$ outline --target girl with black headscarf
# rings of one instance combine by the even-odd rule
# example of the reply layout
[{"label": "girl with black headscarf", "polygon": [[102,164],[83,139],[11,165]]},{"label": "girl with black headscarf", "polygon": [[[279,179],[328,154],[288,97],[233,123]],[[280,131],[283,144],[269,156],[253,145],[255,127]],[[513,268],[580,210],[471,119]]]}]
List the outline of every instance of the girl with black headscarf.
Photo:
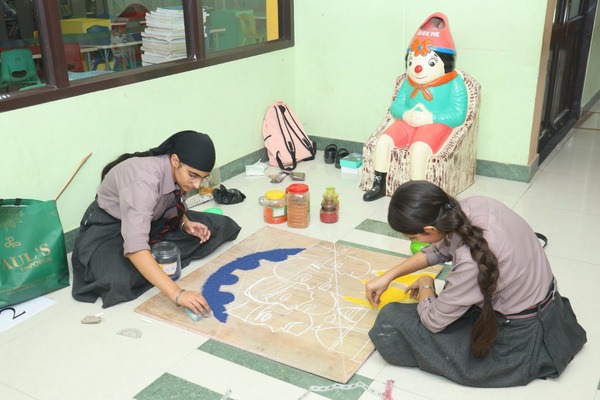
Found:
[{"label": "girl with black headscarf", "polygon": [[215,149],[212,141],[208,135],[193,131],[182,131],[171,136],[159,146],[144,152],[123,154],[104,168],[102,172],[102,181],[94,200],[83,216],[72,255],[73,275],[72,296],[79,301],[94,302],[101,296],[104,308],[136,298],[153,286],[157,287],[177,305],[185,306],[199,316],[208,316],[211,310],[208,301],[198,292],[181,289],[159,266],[150,251],[152,242],[167,241],[175,243],[180,251],[182,268],[186,266],[193,260],[201,258],[209,254],[225,242],[236,238],[241,227],[230,218],[220,215],[185,210],[179,193],[199,189],[203,180],[207,179],[215,164]]}]

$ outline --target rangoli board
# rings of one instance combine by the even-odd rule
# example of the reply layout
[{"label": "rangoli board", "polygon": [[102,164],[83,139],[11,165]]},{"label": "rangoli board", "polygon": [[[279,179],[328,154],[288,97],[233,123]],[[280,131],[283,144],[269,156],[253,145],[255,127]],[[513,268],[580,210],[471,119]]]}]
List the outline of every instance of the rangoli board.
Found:
[{"label": "rangoli board", "polygon": [[[400,262],[402,258],[316,239],[271,227],[265,227],[178,281],[180,287],[201,292],[212,308],[214,316],[195,322],[190,319],[183,308],[176,307],[162,292],[134,309],[140,313],[282,363],[344,384],[351,378],[374,350],[367,333],[375,321],[377,311],[368,306],[364,297],[364,283]],[[407,286],[402,282],[392,283],[384,301],[408,301],[402,290]],[[434,276],[441,270],[441,266],[435,266],[421,272]],[[418,275],[402,278],[410,282],[417,279]]]}]

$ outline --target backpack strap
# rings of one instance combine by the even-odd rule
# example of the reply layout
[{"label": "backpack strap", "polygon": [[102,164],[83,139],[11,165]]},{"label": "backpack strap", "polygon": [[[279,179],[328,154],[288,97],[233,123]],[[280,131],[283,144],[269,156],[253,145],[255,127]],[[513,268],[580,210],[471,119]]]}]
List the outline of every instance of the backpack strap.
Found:
[{"label": "backpack strap", "polygon": [[535,233],[536,237],[542,241],[544,243],[542,247],[545,248],[547,246],[548,240],[546,236],[540,233],[536,232]]},{"label": "backpack strap", "polygon": [[[309,152],[311,155],[311,157],[305,160],[311,160],[315,158],[316,152],[316,142],[309,139],[304,132],[300,127],[298,123],[294,118],[292,114],[288,112],[286,115],[286,111],[289,111],[285,105],[278,105],[279,109],[284,117],[284,120],[287,126]],[[293,122],[296,128],[294,128],[288,118]]]},{"label": "backpack strap", "polygon": [[[294,143],[291,137],[287,140],[284,133],[284,129],[289,128],[289,123],[286,118],[285,112],[287,108],[283,105],[275,105],[274,108],[276,109],[277,121],[279,126],[279,130],[283,136],[283,140],[292,160],[292,165],[289,167],[285,167],[279,155],[280,151],[276,151],[276,158],[278,165],[282,170],[291,171],[295,169],[297,165],[296,152]],[[282,126],[282,122],[280,119],[280,113],[283,120],[285,126]]]}]

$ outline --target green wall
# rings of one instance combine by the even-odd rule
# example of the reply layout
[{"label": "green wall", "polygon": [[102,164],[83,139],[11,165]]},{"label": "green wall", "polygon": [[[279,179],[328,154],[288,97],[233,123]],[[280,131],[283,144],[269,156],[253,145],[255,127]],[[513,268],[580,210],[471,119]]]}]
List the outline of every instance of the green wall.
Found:
[{"label": "green wall", "polygon": [[590,52],[590,56],[588,62],[581,104],[584,108],[589,105],[590,102],[594,100],[598,100],[598,95],[600,92],[600,7],[597,7],[596,14],[592,36]]},{"label": "green wall", "polygon": [[217,164],[222,165],[263,147],[262,119],[269,104],[279,99],[294,101],[294,49],[280,51],[190,72],[98,92],[32,107],[0,113],[1,149],[0,167],[2,172],[1,198],[21,197],[45,200],[54,198],[86,154],[93,154],[57,202],[64,230],[69,231],[77,228],[84,211],[93,199],[100,180],[99,175],[102,167],[124,152],[140,151],[158,145],[171,134],[181,130],[192,129],[210,134],[217,149]]},{"label": "green wall", "polygon": [[361,7],[343,6],[341,1],[302,0],[296,2],[296,25],[306,25],[307,29],[297,28],[296,64],[297,114],[306,120],[307,130],[324,137],[343,138],[364,142],[380,123],[390,103],[396,77],[405,71],[404,60],[407,46],[418,28],[431,13],[440,11],[447,14],[458,54],[456,66],[475,77],[482,84],[482,98],[477,159],[526,166],[529,158],[529,151],[545,14],[547,1],[529,0],[526,7],[518,1],[423,0],[418,2],[389,0],[375,0]]},{"label": "green wall", "polygon": [[[50,199],[55,196],[83,157],[90,152],[94,153],[58,201],[59,211],[65,231],[75,230],[84,211],[94,196],[102,167],[121,153],[142,150],[156,145],[177,130],[193,129],[209,133],[215,141],[218,153],[217,164],[224,165],[263,148],[261,125],[266,108],[275,100],[285,100],[299,116],[311,136],[363,143],[380,123],[390,102],[396,76],[404,72],[405,49],[419,25],[433,12],[442,11],[448,15],[458,53],[457,67],[473,75],[483,85],[477,161],[503,164],[509,169],[528,167],[546,2],[541,0],[529,0],[526,7],[518,0],[490,0],[483,2],[468,0],[374,0],[357,4],[341,0],[295,0],[296,45],[292,48],[243,60],[18,110],[0,113],[2,182],[0,197]],[[585,88],[590,99],[598,90],[598,82]],[[598,35],[594,32],[595,54],[600,53]]]}]

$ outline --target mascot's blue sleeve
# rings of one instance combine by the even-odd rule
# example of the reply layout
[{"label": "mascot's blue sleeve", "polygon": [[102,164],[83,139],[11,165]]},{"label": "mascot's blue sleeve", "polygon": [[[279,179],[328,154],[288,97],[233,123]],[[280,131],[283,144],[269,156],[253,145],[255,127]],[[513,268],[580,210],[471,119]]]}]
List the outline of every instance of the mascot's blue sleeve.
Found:
[{"label": "mascot's blue sleeve", "polygon": [[393,102],[390,108],[390,112],[393,117],[397,119],[402,119],[403,115],[408,109],[412,108],[411,102],[409,97],[407,97],[407,88],[410,86],[410,90],[412,91],[412,87],[407,82],[408,80],[405,78],[401,84],[396,97]]},{"label": "mascot's blue sleeve", "polygon": [[[442,123],[454,128],[464,123],[466,116],[468,105],[468,92],[462,76],[458,75],[455,79],[443,86],[449,85],[450,92],[446,95],[437,97],[440,102],[441,107],[436,107],[432,109],[434,123]],[[436,97],[434,93],[434,103],[436,101]],[[434,91],[436,88],[432,88],[432,94]]]},{"label": "mascot's blue sleeve", "polygon": [[397,119],[402,119],[404,113],[419,103],[423,104],[433,115],[433,122],[445,124],[453,128],[462,124],[465,120],[468,106],[468,92],[463,78],[460,74],[449,82],[436,87],[430,87],[429,90],[433,96],[433,100],[426,100],[420,91],[412,98],[413,86],[408,83],[408,78],[403,81],[393,102],[390,108],[390,112],[393,117]]}]

